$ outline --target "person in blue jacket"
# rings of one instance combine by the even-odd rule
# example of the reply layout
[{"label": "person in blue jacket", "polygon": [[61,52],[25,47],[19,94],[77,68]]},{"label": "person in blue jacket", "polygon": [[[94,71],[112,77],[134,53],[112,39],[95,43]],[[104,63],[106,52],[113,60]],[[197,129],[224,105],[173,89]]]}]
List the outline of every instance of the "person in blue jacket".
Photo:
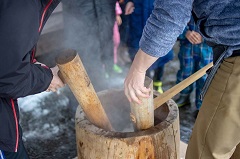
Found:
[{"label": "person in blue jacket", "polygon": [[[130,59],[133,61],[136,54],[139,48],[139,43],[144,27],[149,16],[150,16],[153,9],[154,0],[129,0],[126,5],[125,12],[126,15],[129,15],[129,32],[127,44]],[[170,50],[167,55],[160,59],[159,59],[154,63],[152,65],[147,71],[147,76],[151,78],[153,78],[154,83],[153,84],[154,88],[160,93],[163,93],[162,86],[162,78],[164,71],[164,65],[168,62],[173,59],[173,50]]]},{"label": "person in blue jacket", "polygon": [[19,113],[19,109],[17,100],[18,98],[39,93],[45,91],[55,91],[59,88],[65,86],[61,80],[57,75],[58,69],[57,67],[49,68],[45,65],[35,61],[36,45],[41,34],[44,25],[54,9],[59,4],[60,0],[50,0],[28,1],[30,0],[17,1],[1,0],[0,5],[0,84],[0,159],[29,159],[28,154],[24,146],[22,138],[22,130],[19,121],[20,118]]},{"label": "person in blue jacket", "polygon": [[166,55],[172,48],[175,43],[177,38],[183,31],[189,21],[192,14],[202,36],[213,49],[213,66],[210,70],[201,94],[203,101],[193,129],[192,135],[188,144],[185,159],[240,159],[240,121],[240,66],[240,11],[240,0],[155,0],[154,5],[154,9],[145,26],[140,42],[140,48],[134,59],[124,83],[125,91],[126,96],[130,102],[141,103],[140,98],[149,98],[150,89],[144,87],[144,81],[146,70],[158,59]]},{"label": "person in blue jacket", "polygon": [[[180,62],[180,68],[177,73],[177,79],[176,83],[178,84],[179,83],[190,76],[194,73],[202,68],[206,65],[212,62],[213,56],[212,48],[209,46],[207,44],[199,33],[197,26],[195,24],[193,17],[191,17],[191,19],[187,26],[185,28],[183,32],[178,38],[180,42],[180,50],[178,54],[179,64]],[[197,109],[196,113],[196,115],[201,106],[202,102],[200,98],[200,94],[207,76],[208,75],[205,75],[200,78],[193,84],[192,84],[180,92],[180,95],[175,101],[178,105],[180,107],[190,103],[190,95],[193,90],[194,86],[196,90],[195,100],[195,104]]]}]

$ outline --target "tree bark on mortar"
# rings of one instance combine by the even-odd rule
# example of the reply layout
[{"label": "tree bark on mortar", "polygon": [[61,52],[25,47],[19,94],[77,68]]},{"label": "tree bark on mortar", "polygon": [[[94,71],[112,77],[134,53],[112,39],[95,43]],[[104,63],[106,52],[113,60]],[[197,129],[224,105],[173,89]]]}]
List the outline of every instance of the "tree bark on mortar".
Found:
[{"label": "tree bark on mortar", "polygon": [[150,98],[141,98],[139,99],[143,102],[140,104],[138,104],[134,102],[130,103],[131,107],[131,114],[130,112],[131,119],[135,127],[135,129],[136,131],[143,130],[147,129],[153,126],[154,126],[154,114],[153,97],[153,82],[150,78],[146,77],[145,79],[144,86],[151,89],[150,96]]},{"label": "tree bark on mortar", "polygon": [[[76,114],[75,126],[76,130],[76,139],[77,143],[78,159],[179,159],[179,153],[180,135],[178,113],[178,108],[176,104],[173,100],[170,100],[154,111],[155,126],[150,128],[146,130],[135,132],[120,132],[106,131],[96,127],[87,120],[83,111],[78,107]],[[105,94],[98,94],[101,100],[107,100],[108,106],[107,104],[108,109],[116,108],[118,105],[120,110],[130,106],[127,98],[121,98],[125,96],[123,91],[115,91],[110,90]],[[111,99],[112,94],[116,94],[121,100]],[[120,117],[122,115],[120,111],[116,110]],[[126,112],[121,112],[124,114]]]},{"label": "tree bark on mortar", "polygon": [[112,127],[108,118],[95,91],[91,82],[83,65],[79,56],[75,50],[73,50],[69,49],[64,51],[56,57],[56,62],[59,68],[62,77],[65,82],[67,83],[77,100],[84,111],[89,121],[90,121],[97,126],[104,129],[108,130],[112,130]]}]

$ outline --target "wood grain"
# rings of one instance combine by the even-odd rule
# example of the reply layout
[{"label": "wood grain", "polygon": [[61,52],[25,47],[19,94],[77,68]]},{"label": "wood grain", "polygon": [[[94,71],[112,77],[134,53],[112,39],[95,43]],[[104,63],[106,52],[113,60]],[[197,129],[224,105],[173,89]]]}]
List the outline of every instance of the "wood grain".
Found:
[{"label": "wood grain", "polygon": [[61,75],[64,81],[70,88],[86,115],[89,121],[90,121],[97,126],[104,129],[108,130],[112,130],[112,127],[108,118],[104,110],[91,82],[85,69],[79,56],[75,50],[73,50],[69,49],[64,51],[56,57],[56,62],[58,66],[61,73]]}]

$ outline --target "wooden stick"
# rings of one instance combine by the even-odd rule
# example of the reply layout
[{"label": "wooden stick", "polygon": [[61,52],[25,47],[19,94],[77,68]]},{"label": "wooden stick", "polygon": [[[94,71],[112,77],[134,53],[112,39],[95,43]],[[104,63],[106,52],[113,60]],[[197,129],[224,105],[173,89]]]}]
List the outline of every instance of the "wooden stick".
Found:
[{"label": "wooden stick", "polygon": [[204,75],[205,75],[206,71],[213,66],[213,64],[212,62],[210,63],[204,67],[193,74],[189,77],[184,80],[168,90],[154,99],[154,109],[156,109],[166,102],[167,101],[173,97],[188,86],[193,83],[197,80]]},{"label": "wooden stick", "polygon": [[101,128],[103,128],[107,130],[112,130],[112,127],[108,118],[95,91],[92,84],[82,63],[80,58],[75,50],[69,50],[71,49],[63,51],[56,59],[56,62],[59,68],[62,77],[64,81],[70,88],[79,103],[87,117],[89,121],[90,121],[97,126]]},{"label": "wooden stick", "polygon": [[[133,123],[134,127],[136,131],[141,130],[147,129],[153,126],[154,126],[154,115],[153,98],[153,91],[152,91],[150,93],[150,98],[141,98],[142,104],[138,104],[134,102],[130,103],[131,107],[131,112],[130,116]],[[153,90],[153,82],[150,78],[146,77],[145,80],[145,86],[148,88],[152,88],[150,89]]]}]

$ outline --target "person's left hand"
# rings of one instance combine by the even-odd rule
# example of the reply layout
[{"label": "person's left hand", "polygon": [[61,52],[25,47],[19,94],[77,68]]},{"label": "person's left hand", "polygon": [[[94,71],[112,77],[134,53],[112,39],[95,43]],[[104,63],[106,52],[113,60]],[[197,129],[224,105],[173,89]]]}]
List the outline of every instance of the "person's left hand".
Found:
[{"label": "person's left hand", "polygon": [[134,3],[132,2],[128,2],[125,7],[125,15],[129,15],[133,13],[134,11]]}]

